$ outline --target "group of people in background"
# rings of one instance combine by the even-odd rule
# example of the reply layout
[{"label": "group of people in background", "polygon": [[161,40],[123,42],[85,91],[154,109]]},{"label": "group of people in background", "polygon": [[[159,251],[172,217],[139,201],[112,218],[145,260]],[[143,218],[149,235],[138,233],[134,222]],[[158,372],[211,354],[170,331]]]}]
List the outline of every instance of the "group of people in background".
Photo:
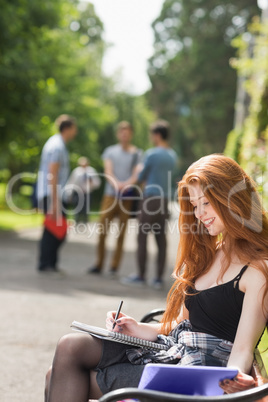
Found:
[{"label": "group of people in background", "polygon": [[[113,278],[117,276],[123,249],[123,244],[128,220],[135,212],[138,220],[137,255],[137,273],[121,279],[126,285],[146,285],[147,245],[147,237],[150,231],[154,234],[158,249],[158,253],[154,280],[152,285],[157,289],[162,289],[166,258],[166,223],[169,217],[168,206],[169,193],[172,174],[177,162],[177,155],[169,144],[170,130],[169,123],[163,120],[159,120],[151,125],[149,129],[151,141],[154,147],[144,152],[132,144],[133,130],[129,122],[123,121],[118,124],[116,131],[117,143],[106,148],[103,152],[102,156],[104,167],[105,186],[100,208],[99,224],[101,228],[98,240],[96,262],[87,270],[88,274],[99,275],[103,272],[105,257],[105,242],[111,222],[115,217],[119,219],[119,230],[115,249],[110,264],[109,275]],[[67,115],[60,115],[56,121],[59,132],[48,139],[42,151],[37,187],[38,204],[43,210],[45,214],[55,221],[56,225],[60,225],[66,214],[66,207],[71,204],[74,210],[76,222],[87,222],[87,218],[90,211],[90,193],[101,186],[101,181],[97,171],[89,165],[89,158],[81,157],[78,161],[78,166],[70,175],[68,151],[66,145],[77,135],[77,124],[75,119]],[[40,243],[38,270],[42,273],[55,273],[60,272],[58,266],[58,251],[65,238],[66,233],[60,237],[49,227],[44,226],[43,234]]]}]

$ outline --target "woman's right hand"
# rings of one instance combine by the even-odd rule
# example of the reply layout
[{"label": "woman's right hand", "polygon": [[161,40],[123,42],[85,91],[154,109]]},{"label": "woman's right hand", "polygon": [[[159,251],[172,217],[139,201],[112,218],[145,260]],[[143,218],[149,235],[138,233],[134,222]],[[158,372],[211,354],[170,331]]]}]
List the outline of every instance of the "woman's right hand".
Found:
[{"label": "woman's right hand", "polygon": [[107,313],[106,328],[111,331],[119,332],[127,335],[153,341],[157,340],[157,336],[160,330],[161,324],[154,324],[137,322],[135,319],[123,313],[120,313],[119,317],[116,322],[115,328],[113,330],[113,325],[115,322],[116,311],[111,311]]},{"label": "woman's right hand", "polygon": [[[107,313],[106,324],[106,328],[110,331],[120,332],[131,336],[138,336],[139,330],[138,332],[139,325],[137,321],[133,318],[123,313],[120,313],[118,318],[115,322],[116,311],[111,311]],[[113,328],[114,323],[116,323],[115,327]]]}]

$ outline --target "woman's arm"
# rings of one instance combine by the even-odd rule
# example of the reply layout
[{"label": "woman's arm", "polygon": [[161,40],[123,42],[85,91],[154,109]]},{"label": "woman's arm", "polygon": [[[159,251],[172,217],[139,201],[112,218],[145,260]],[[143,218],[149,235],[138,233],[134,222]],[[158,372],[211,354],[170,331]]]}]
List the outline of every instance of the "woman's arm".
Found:
[{"label": "woman's arm", "polygon": [[[138,322],[133,318],[122,313],[120,313],[119,319],[116,321],[117,325],[115,326],[114,331],[123,333],[128,335],[133,336],[152,341],[154,341],[157,339],[157,335],[161,333],[162,323],[144,323]],[[180,322],[184,320],[189,318],[189,314],[187,308],[183,307],[179,316],[177,320],[172,323],[172,329]],[[108,330],[113,330],[113,326],[116,313],[115,310],[107,313],[106,326]]]},{"label": "woman's arm", "polygon": [[245,274],[245,293],[242,311],[232,351],[229,359],[228,366],[237,366],[243,373],[249,373],[252,365],[254,349],[266,325],[267,317],[268,300],[266,296],[264,307],[262,305],[266,279],[262,273],[256,269],[250,268]]},{"label": "woman's arm", "polygon": [[111,311],[107,313],[106,324],[106,328],[111,331],[120,332],[124,333],[124,334],[148,340],[154,341],[157,339],[157,335],[160,333],[161,325],[160,323],[153,324],[149,323],[142,323],[138,322],[133,318],[122,313],[121,312],[118,319],[117,319],[115,328],[113,330],[113,325],[115,321],[115,317],[116,313],[115,311]]},{"label": "woman's arm", "polygon": [[227,385],[227,389],[223,388],[226,392],[236,392],[254,385],[254,380],[249,375],[252,366],[254,355],[254,350],[259,339],[266,325],[267,319],[267,310],[268,304],[267,295],[265,298],[264,309],[262,304],[266,279],[262,273],[256,269],[252,268],[249,268],[241,279],[240,287],[245,293],[242,311],[232,351],[228,362],[228,366],[238,367],[239,371],[236,381],[230,381]]}]

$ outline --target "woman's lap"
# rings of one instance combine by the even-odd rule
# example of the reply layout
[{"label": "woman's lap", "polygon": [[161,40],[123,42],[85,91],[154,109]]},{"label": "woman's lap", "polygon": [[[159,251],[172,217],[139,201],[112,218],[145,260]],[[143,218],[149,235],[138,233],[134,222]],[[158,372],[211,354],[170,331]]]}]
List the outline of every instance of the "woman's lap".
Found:
[{"label": "woman's lap", "polygon": [[[102,355],[98,365],[95,370],[97,371],[97,382],[99,387],[103,393],[106,393],[113,390],[125,387],[137,387],[139,383],[145,364],[133,364],[129,362],[126,353],[127,350],[132,349],[137,347],[109,341],[103,340]],[[191,359],[189,361],[189,356],[191,357],[191,353],[187,353],[179,362],[172,364],[187,365],[199,365],[222,366],[227,366],[219,357],[200,351],[200,357],[198,360],[195,352],[195,361]],[[230,352],[228,348],[227,352]]]},{"label": "woman's lap", "polygon": [[126,355],[126,350],[131,348],[132,346],[105,340],[103,342],[103,351],[102,356],[98,365],[95,370],[97,371],[97,382],[101,390],[104,394],[110,391],[121,388],[126,387],[137,387],[145,365],[134,365],[129,362]]}]

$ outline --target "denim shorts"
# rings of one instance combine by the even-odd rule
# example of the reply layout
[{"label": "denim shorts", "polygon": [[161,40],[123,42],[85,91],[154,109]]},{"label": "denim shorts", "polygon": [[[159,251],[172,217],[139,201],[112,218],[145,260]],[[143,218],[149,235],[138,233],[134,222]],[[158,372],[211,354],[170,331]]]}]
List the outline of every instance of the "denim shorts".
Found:
[{"label": "denim shorts", "polygon": [[97,373],[97,382],[103,394],[107,393],[113,390],[126,387],[137,387],[145,365],[134,365],[129,362],[126,355],[126,350],[131,349],[132,346],[106,340],[102,340],[103,347],[102,352],[102,356],[98,365],[95,370]]}]

